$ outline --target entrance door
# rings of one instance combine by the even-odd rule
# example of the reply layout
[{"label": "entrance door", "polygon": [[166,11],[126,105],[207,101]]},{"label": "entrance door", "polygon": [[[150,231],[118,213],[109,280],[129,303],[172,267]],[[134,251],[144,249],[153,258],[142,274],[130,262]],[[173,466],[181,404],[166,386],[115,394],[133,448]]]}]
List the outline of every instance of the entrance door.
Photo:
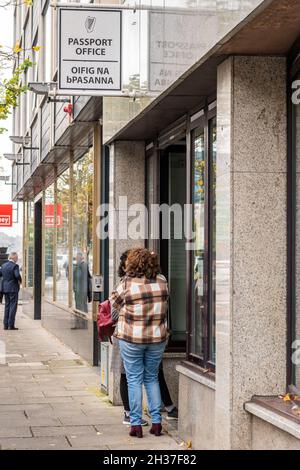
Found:
[{"label": "entrance door", "polygon": [[[171,216],[168,218],[162,215],[161,222],[161,231],[160,254],[162,269],[168,280],[170,292],[170,320],[172,332],[171,342],[171,346],[185,347],[186,333],[186,251],[184,231],[184,206],[186,202],[186,151],[185,140],[181,143],[170,147],[161,152],[160,161],[160,204],[168,204]],[[169,233],[169,239],[165,239],[164,234]],[[168,230],[166,230],[166,224],[168,224]]]}]

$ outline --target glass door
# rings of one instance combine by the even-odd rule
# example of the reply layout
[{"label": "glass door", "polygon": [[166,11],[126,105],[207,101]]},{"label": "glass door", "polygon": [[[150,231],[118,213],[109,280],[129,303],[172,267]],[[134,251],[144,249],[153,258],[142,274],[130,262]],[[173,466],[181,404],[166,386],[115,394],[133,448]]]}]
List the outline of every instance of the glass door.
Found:
[{"label": "glass door", "polygon": [[170,294],[170,298],[169,321],[172,333],[169,348],[184,349],[186,342],[186,276],[187,272],[186,253],[186,243],[184,233],[184,207],[186,203],[186,146],[184,141],[179,144],[171,146],[160,152],[160,203],[161,207],[165,206],[166,210],[161,210],[160,225],[160,241],[159,245],[160,259],[163,273],[168,279]]}]

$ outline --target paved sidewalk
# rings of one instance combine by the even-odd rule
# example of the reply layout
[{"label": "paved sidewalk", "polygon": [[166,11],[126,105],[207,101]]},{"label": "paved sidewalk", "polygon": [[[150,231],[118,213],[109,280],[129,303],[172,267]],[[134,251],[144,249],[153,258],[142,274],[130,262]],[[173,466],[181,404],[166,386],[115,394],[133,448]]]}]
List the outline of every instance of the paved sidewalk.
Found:
[{"label": "paved sidewalk", "polygon": [[99,369],[91,367],[49,333],[41,327],[40,322],[36,322],[23,315],[20,308],[17,319],[19,331],[2,331],[3,306],[0,306],[0,315],[1,319],[0,340],[6,345],[6,361],[0,365],[0,445],[2,449],[70,449],[127,450],[133,449],[162,450],[184,450],[166,430],[163,437],[157,438],[149,434],[149,428],[144,429],[145,439],[133,439],[128,436],[128,428],[122,424],[122,408],[112,406],[106,397],[100,394],[99,385]]}]

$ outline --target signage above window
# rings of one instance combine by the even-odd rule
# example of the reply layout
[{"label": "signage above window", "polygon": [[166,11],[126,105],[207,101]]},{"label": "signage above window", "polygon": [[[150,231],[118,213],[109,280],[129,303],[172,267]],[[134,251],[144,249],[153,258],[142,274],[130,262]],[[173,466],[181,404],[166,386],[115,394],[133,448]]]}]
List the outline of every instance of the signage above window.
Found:
[{"label": "signage above window", "polygon": [[13,223],[13,205],[11,204],[0,204],[0,227],[12,227]]},{"label": "signage above window", "polygon": [[102,95],[122,95],[122,66],[121,62],[122,52],[122,12],[118,10],[107,10],[91,8],[69,8],[59,7],[59,13],[58,44],[59,68],[58,91],[64,94],[89,95],[93,94]]}]

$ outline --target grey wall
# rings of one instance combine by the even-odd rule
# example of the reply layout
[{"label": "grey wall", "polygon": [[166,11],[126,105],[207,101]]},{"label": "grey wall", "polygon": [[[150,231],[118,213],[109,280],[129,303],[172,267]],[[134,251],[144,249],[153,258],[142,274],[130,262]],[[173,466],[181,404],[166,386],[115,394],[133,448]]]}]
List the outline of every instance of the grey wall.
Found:
[{"label": "grey wall", "polygon": [[205,385],[199,383],[184,375],[180,374],[179,383],[179,437],[186,442],[190,441],[194,450],[207,450],[214,449],[215,425],[215,391]]},{"label": "grey wall", "polygon": [[282,430],[275,427],[271,424],[253,416],[251,424],[252,424],[251,431],[252,429],[251,438],[251,449],[254,450],[300,450],[300,440],[288,433]]},{"label": "grey wall", "polygon": [[287,171],[286,86],[286,58],[274,57],[233,57],[220,64],[218,72],[218,153],[217,176],[217,264],[220,260],[217,270],[217,329],[216,394],[216,447],[228,449],[246,449],[251,447],[251,426],[250,417],[242,407],[255,394],[270,395],[284,392],[286,379],[286,192]]}]

